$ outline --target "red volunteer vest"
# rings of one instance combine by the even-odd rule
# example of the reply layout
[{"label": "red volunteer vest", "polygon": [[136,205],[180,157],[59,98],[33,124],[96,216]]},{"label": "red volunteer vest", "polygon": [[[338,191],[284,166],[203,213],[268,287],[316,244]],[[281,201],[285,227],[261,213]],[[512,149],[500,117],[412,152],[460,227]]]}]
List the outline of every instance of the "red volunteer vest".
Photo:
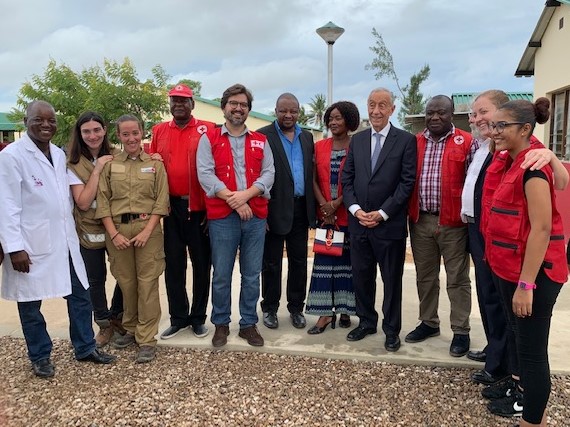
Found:
[{"label": "red volunteer vest", "polygon": [[[512,163],[512,160],[507,151],[498,152],[494,151],[493,158],[485,173],[484,184],[482,194],[480,225],[480,230],[483,235],[485,232],[494,192],[500,184],[504,172],[508,169]],[[530,139],[531,149],[545,148],[543,144],[535,137],[531,135]]]},{"label": "red volunteer vest", "polygon": [[[330,187],[331,161],[331,156],[333,144],[333,138],[328,138],[315,143],[316,178],[319,188],[327,202],[331,201],[332,197]],[[335,213],[337,218],[336,223],[340,226],[348,226],[348,217],[346,208],[341,204]],[[338,196],[342,196],[342,187],[339,178],[338,186]],[[346,158],[346,156],[342,161],[340,167],[339,177],[342,172]],[[320,209],[317,209],[317,216],[321,222],[323,218]]]},{"label": "red volunteer vest", "polygon": [[[215,165],[215,174],[226,186],[230,191],[237,191],[237,186],[230,142],[227,135],[221,133],[222,128],[215,128],[207,131],[207,135],[211,145],[212,154]],[[267,142],[265,135],[257,132],[249,131],[245,136],[245,151],[244,155],[246,170],[246,178],[247,188],[251,187],[261,173],[264,154],[264,147]],[[205,198],[207,217],[209,219],[221,219],[230,215],[233,211],[224,200],[214,196]],[[248,203],[256,217],[263,219],[267,217],[268,207],[268,200],[260,195],[249,200]]]},{"label": "red volunteer vest", "polygon": [[[493,194],[484,233],[485,243],[485,255],[491,269],[495,274],[505,280],[512,282],[518,282],[524,259],[527,240],[531,228],[529,219],[527,202],[524,191],[524,179],[525,170],[520,168],[526,153],[533,148],[528,148],[523,151],[511,162],[504,161],[500,152],[490,180],[485,179],[485,186],[494,182],[500,173],[501,178]],[[550,240],[542,265],[547,276],[555,282],[563,284],[567,280],[568,270],[566,259],[563,227],[561,218],[556,206],[553,182],[553,173],[551,167],[547,165],[541,169],[546,174],[550,187],[552,210],[552,226]],[[499,164],[504,168],[499,170]],[[513,163],[509,168],[508,163]]]},{"label": "red volunteer vest", "polygon": [[[468,133],[457,128],[456,127],[454,133],[450,134],[444,143],[445,146],[442,158],[440,191],[441,197],[440,203],[439,220],[440,225],[455,227],[461,227],[465,226],[461,219],[460,215],[462,202],[461,197],[466,174],[466,168],[465,166],[472,142],[472,136]],[[420,208],[419,195],[419,184],[422,171],[427,142],[427,140],[423,133],[416,134],[417,140],[417,166],[415,187],[410,200],[409,209],[409,216],[411,221],[415,223],[419,220],[419,212]]]}]

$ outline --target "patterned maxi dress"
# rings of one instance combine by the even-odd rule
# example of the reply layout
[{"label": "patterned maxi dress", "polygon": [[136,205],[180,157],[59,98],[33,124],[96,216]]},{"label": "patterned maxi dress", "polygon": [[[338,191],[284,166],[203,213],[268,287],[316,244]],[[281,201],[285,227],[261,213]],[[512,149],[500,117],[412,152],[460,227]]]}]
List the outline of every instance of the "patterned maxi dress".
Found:
[{"label": "patterned maxi dress", "polygon": [[[355,296],[353,288],[348,228],[342,225],[339,229],[345,233],[345,239],[342,256],[338,257],[319,254],[314,254],[314,261],[306,307],[307,314],[332,317],[333,313],[355,315]],[[333,199],[338,198],[338,189],[340,165],[348,150],[331,151],[331,171],[330,176],[331,194]],[[346,209],[343,204],[337,209]]]}]

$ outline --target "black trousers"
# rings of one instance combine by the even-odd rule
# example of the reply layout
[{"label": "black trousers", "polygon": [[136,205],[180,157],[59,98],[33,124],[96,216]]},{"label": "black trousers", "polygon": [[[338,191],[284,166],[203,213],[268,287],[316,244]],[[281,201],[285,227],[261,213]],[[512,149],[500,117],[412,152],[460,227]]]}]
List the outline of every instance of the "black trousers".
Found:
[{"label": "black trousers", "polygon": [[[524,318],[516,317],[511,308],[508,312],[508,321],[515,333],[516,347],[521,369],[521,383],[524,389],[523,400],[523,419],[530,423],[539,424],[541,420],[548,401],[551,389],[550,369],[548,358],[548,344],[550,327],[553,308],[561,288],[561,284],[553,282],[541,269],[536,279],[537,288],[533,291],[532,315]],[[516,283],[509,282],[495,276],[504,299],[510,306],[515,291],[517,287]]]},{"label": "black trousers", "polygon": [[261,307],[263,312],[277,312],[281,297],[282,268],[284,243],[286,248],[288,261],[287,290],[287,308],[290,313],[303,312],[307,286],[308,229],[309,225],[306,210],[306,203],[304,198],[295,199],[294,208],[293,225],[291,231],[285,235],[275,234],[270,230],[266,233],[263,258],[262,277],[262,298]]},{"label": "black trousers", "polygon": [[123,310],[123,295],[120,288],[117,283],[115,286],[110,308],[109,308],[107,299],[105,286],[107,274],[107,267],[105,258],[106,252],[106,248],[94,249],[87,249],[80,245],[80,251],[85,264],[87,274],[90,288],[89,288],[93,309],[95,322],[100,326],[108,326],[108,321],[112,318],[119,318]]},{"label": "black trousers", "polygon": [[375,309],[376,291],[377,265],[379,266],[383,285],[383,296],[382,311],[383,315],[382,330],[387,335],[398,335],[401,330],[402,308],[402,281],[405,258],[406,239],[389,240],[376,238],[372,229],[368,229],[362,234],[351,234],[350,242],[351,252],[351,261],[356,302],[356,313],[360,320],[360,326],[367,328],[377,328],[378,314]]},{"label": "black trousers", "polygon": [[[170,197],[171,210],[170,215],[164,218],[164,242],[166,261],[165,280],[171,321],[171,325],[182,327],[204,324],[206,320],[206,310],[209,296],[211,263],[210,240],[204,223],[206,215],[205,211],[188,212],[188,200],[175,197]],[[192,305],[190,310],[188,294],[186,290],[187,250],[192,264],[193,281],[192,286]]]},{"label": "black trousers", "polygon": [[468,224],[469,245],[472,259],[475,267],[476,286],[478,303],[485,335],[487,340],[485,370],[495,376],[510,374],[508,363],[507,341],[508,329],[506,317],[499,292],[493,280],[492,273],[487,263],[483,260],[484,254],[484,240],[479,228],[479,222]]}]

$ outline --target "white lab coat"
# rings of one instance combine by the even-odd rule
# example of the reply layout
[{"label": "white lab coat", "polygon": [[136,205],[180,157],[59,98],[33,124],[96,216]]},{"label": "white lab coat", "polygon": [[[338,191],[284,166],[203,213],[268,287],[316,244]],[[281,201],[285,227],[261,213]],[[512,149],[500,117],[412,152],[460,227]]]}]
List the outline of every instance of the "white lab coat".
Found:
[{"label": "white lab coat", "polygon": [[[22,138],[11,144],[0,153],[0,239],[5,255],[3,266],[1,292],[2,298],[21,302],[66,296],[72,293],[69,259],[70,254],[78,277],[86,290],[89,286],[84,263],[80,253],[80,246],[72,213],[73,202],[66,172],[66,160],[64,151],[50,143],[50,151],[53,162],[53,166],[25,132]],[[31,259],[30,272],[26,273],[16,272],[12,266],[9,253],[25,249]]]}]

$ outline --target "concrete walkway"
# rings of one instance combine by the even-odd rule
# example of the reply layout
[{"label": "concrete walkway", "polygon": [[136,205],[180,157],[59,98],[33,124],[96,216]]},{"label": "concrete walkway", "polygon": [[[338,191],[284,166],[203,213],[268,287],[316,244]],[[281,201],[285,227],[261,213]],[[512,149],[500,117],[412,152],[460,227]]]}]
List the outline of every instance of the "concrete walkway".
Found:
[{"label": "concrete walkway", "polygon": [[[382,361],[399,364],[412,364],[437,366],[469,367],[480,370],[484,364],[471,361],[465,357],[457,358],[449,356],[449,347],[452,337],[449,321],[449,303],[446,292],[442,289],[440,300],[441,335],[417,344],[404,343],[404,336],[417,325],[418,301],[415,283],[415,271],[412,263],[406,263],[404,275],[403,308],[403,328],[401,333],[402,347],[397,353],[387,353],[384,348],[384,337],[379,327],[379,334],[369,336],[358,342],[346,342],[346,335],[350,330],[337,327],[334,331],[329,327],[323,334],[311,336],[304,331],[292,328],[286,308],[286,301],[282,301],[279,313],[280,327],[276,330],[270,330],[262,325],[260,309],[259,331],[265,339],[265,346],[260,348],[251,347],[242,339],[237,336],[239,316],[238,306],[239,294],[239,265],[234,267],[232,299],[232,319],[228,344],[222,349],[236,351],[259,351],[284,354],[291,354],[327,358]],[[567,354],[570,347],[570,335],[567,331],[570,324],[570,291],[563,288],[556,304],[551,327],[549,352],[552,374],[570,374],[570,359]],[[45,300],[42,307],[52,337],[68,338],[68,320],[65,299]],[[0,299],[0,335],[22,337],[16,303]],[[159,346],[189,347],[199,349],[213,349],[211,342],[214,327],[208,320],[207,324],[211,333],[205,338],[196,338],[189,329],[168,340],[159,340]],[[472,296],[471,333],[471,349],[482,349],[485,343],[475,292],[473,284]],[[160,280],[160,293],[162,312],[160,332],[169,326],[168,308],[163,275]],[[376,307],[381,316],[382,284],[379,278]],[[107,284],[109,297],[115,282],[109,273]],[[317,316],[306,316],[308,328],[316,322]],[[441,277],[442,288],[446,287],[443,273]],[[309,275],[312,268],[312,257],[309,261]],[[353,328],[359,320],[353,316]],[[474,272],[472,268],[471,277],[474,285]],[[211,306],[208,310],[209,317]]]}]

